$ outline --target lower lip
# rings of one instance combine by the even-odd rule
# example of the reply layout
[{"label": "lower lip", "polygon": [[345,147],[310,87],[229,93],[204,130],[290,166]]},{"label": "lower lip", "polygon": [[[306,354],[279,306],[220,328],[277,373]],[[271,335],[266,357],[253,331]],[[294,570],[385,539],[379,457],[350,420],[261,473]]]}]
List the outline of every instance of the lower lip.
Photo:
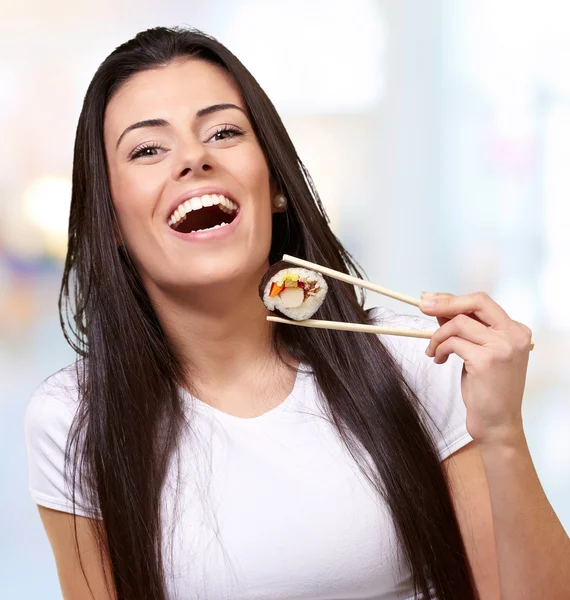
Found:
[{"label": "lower lip", "polygon": [[241,215],[241,208],[232,222],[222,227],[205,231],[184,233],[175,230],[167,224],[168,231],[179,238],[186,241],[197,241],[195,242],[214,240],[220,239],[232,233],[236,228]]}]

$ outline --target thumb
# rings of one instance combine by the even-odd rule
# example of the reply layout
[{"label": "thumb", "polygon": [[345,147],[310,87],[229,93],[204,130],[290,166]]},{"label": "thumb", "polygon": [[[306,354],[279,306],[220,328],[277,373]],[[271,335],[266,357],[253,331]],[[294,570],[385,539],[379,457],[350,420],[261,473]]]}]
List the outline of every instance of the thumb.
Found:
[{"label": "thumb", "polygon": [[[433,293],[427,292],[422,292],[422,298],[427,299],[434,296],[438,297],[454,297],[454,294],[442,292]],[[440,327],[452,319],[445,317],[436,317]]]}]

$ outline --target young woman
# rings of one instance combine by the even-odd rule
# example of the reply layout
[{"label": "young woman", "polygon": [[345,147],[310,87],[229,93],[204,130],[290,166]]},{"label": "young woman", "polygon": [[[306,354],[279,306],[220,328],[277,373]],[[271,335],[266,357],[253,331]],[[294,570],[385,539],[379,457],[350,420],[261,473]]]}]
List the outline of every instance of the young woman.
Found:
[{"label": "young woman", "polygon": [[379,309],[367,312],[351,287],[331,279],[320,318],[354,322],[375,322],[436,330],[427,350],[420,340],[271,325],[256,290],[264,272],[286,252],[346,272],[358,270],[330,229],[319,198],[271,102],[243,65],[219,42],[195,30],[154,28],[118,47],[99,67],[87,92],[76,135],[68,251],[60,299],[63,331],[81,358],[45,381],[31,399],[26,415],[31,490],[53,549],[64,598],[288,600],[428,598],[431,594],[440,600],[562,598],[570,588],[569,541],[540,487],[524,438],[520,411],[532,334],[484,294],[440,294],[421,310],[440,322]]}]

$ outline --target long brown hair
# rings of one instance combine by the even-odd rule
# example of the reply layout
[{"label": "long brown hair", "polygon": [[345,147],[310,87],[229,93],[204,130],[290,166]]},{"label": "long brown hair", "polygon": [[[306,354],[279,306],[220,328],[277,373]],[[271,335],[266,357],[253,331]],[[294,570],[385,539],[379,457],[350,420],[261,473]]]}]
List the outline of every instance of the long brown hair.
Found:
[{"label": "long brown hair", "polygon": [[[117,224],[109,187],[103,139],[104,114],[107,104],[120,87],[136,73],[166,65],[180,57],[205,60],[228,71],[239,88],[274,180],[289,200],[288,212],[274,215],[270,263],[276,262],[285,252],[359,276],[357,266],[331,230],[319,196],[274,107],[255,79],[232,53],[212,37],[194,29],[157,27],[143,32],[114,50],[98,69],[87,90],[76,133],[68,250],[59,301],[61,322],[67,340],[82,358],[83,369],[78,369],[79,405],[66,451],[66,468],[73,483],[83,478],[89,502],[100,509],[102,519],[93,525],[102,550],[106,546],[117,596],[120,600],[166,600],[160,502],[165,475],[188,417],[184,412],[178,386],[183,384],[182,369],[168,343],[144,287],[125,250],[116,248],[114,234]],[[471,600],[477,597],[460,532],[435,445],[422,419],[420,402],[391,355],[378,338],[343,332],[276,326],[274,346],[310,366],[333,423],[361,469],[390,509],[405,560],[410,568],[415,589],[429,599],[431,586],[439,600]],[[368,323],[369,317],[353,288],[332,279],[327,300],[320,310],[322,319]],[[368,468],[365,452],[372,458],[374,469]]]}]

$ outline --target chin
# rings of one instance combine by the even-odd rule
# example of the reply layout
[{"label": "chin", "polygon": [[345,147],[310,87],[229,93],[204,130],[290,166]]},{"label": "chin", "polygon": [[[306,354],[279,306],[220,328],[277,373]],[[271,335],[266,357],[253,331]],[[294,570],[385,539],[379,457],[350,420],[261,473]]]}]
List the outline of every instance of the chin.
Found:
[{"label": "chin", "polygon": [[[189,262],[183,267],[177,267],[166,274],[159,276],[155,279],[160,287],[172,289],[191,289],[198,292],[202,288],[233,286],[238,290],[259,276],[256,269],[252,270],[251,265],[245,260],[236,259],[235,254],[233,258],[228,257],[210,258],[206,260],[197,260]],[[256,288],[258,282],[254,282]]]}]

